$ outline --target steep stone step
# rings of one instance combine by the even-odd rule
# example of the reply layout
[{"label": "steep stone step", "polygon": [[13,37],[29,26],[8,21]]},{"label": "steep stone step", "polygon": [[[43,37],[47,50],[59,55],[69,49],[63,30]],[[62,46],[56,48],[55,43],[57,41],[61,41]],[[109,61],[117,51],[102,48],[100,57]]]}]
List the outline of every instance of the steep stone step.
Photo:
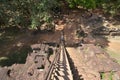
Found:
[{"label": "steep stone step", "polygon": [[59,60],[56,66],[56,70],[54,74],[54,79],[52,80],[73,80],[73,77],[71,72],[70,67],[66,53],[64,46],[61,46],[61,51]]}]

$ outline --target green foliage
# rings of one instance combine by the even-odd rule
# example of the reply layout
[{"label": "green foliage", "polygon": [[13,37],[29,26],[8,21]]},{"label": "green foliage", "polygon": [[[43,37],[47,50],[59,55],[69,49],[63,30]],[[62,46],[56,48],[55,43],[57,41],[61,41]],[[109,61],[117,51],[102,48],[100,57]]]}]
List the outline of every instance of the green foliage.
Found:
[{"label": "green foliage", "polygon": [[15,26],[16,26],[20,28],[22,28],[30,26],[32,28],[36,28],[45,22],[50,22],[52,16],[51,15],[51,9],[58,5],[57,1],[55,0],[0,0],[0,22],[1,20],[0,24],[0,28]]},{"label": "green foliage", "polygon": [[98,0],[68,0],[66,1],[70,4],[69,5],[71,8],[81,6],[88,9],[91,8],[96,8],[96,1]]},{"label": "green foliage", "polygon": [[100,8],[104,9],[104,11],[113,15],[119,13],[120,9],[120,0],[67,0],[68,4],[69,2],[69,7],[73,8],[76,7],[80,6],[86,9],[91,9]]},{"label": "green foliage", "polygon": [[113,74],[114,74],[112,70],[110,73],[109,80],[113,80]]},{"label": "green foliage", "polygon": [[114,0],[116,1],[110,0],[105,1],[102,5],[101,5],[104,10],[106,13],[111,13],[109,14],[115,15],[119,13],[120,9],[120,0]]}]

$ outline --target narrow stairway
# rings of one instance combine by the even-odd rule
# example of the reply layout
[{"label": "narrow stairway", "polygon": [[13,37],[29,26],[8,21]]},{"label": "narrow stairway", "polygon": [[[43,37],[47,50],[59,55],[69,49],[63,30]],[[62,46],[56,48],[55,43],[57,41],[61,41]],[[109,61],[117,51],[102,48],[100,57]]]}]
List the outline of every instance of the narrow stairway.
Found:
[{"label": "narrow stairway", "polygon": [[52,80],[73,80],[73,78],[72,74],[68,60],[65,48],[62,44],[61,47],[60,57],[57,63],[54,75],[54,79]]}]

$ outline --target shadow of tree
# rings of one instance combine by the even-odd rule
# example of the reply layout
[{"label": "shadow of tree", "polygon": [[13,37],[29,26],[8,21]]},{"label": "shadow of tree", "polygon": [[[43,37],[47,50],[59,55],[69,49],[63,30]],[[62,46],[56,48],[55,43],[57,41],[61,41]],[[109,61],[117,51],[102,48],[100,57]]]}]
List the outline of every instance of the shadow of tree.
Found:
[{"label": "shadow of tree", "polygon": [[94,44],[97,46],[100,46],[101,48],[105,48],[109,46],[110,40],[109,42],[108,38],[103,35],[96,35],[94,36],[93,36],[96,41]]},{"label": "shadow of tree", "polygon": [[7,27],[9,28],[1,29],[0,30],[0,45],[1,43],[0,48],[3,44],[4,45],[8,43],[13,40],[14,40],[15,36],[20,35],[18,34],[22,34],[19,32],[21,32],[18,28],[14,27]]},{"label": "shadow of tree", "polygon": [[107,26],[104,26],[104,22],[105,18],[104,20],[103,16],[101,16],[101,15],[88,12],[86,13],[83,15],[82,14],[81,21],[81,26],[83,30],[87,35],[85,38],[88,38],[89,42],[90,41],[94,40],[93,44],[100,46],[104,48],[108,46],[110,45],[108,45],[109,41],[108,38],[105,36],[109,36],[109,28],[108,30]]},{"label": "shadow of tree", "polygon": [[10,54],[8,55],[4,58],[0,60],[0,66],[3,66],[1,67],[6,66],[11,66],[13,64],[17,63],[22,64],[26,62],[26,58],[28,54],[28,53],[32,51],[30,47],[28,46],[23,46],[22,48],[15,50],[14,50],[8,53]]}]

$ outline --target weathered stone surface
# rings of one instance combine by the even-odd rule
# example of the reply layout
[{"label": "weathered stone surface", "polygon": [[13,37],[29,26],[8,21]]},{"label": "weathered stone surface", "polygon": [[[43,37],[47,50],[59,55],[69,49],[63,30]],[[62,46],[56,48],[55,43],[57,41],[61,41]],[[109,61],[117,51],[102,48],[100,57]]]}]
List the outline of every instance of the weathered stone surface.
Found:
[{"label": "weathered stone surface", "polygon": [[107,53],[103,51],[100,47],[95,46],[92,44],[84,44],[83,47],[84,49],[80,51],[83,52],[83,56],[85,61],[88,66],[94,66],[93,69],[94,67],[99,68],[99,67],[101,68],[96,70],[100,71],[102,70],[105,71],[117,70],[115,71],[120,70],[119,65],[120,67],[120,65],[116,63],[112,60],[111,59],[107,54],[106,56]]},{"label": "weathered stone surface", "polygon": [[44,78],[45,73],[48,69],[50,64],[48,60],[48,56],[49,54],[48,50],[49,46],[44,44],[35,44],[31,46],[33,50],[33,52],[29,54],[28,55],[26,59],[26,60],[25,64],[14,64],[11,66],[10,67],[6,67],[0,68],[0,80],[43,80]]},{"label": "weathered stone surface", "polygon": [[114,72],[113,76],[112,74],[113,80],[120,80],[120,71],[116,72]]},{"label": "weathered stone surface", "polygon": [[[113,77],[117,80],[116,78],[120,77],[119,73],[120,69],[120,65],[117,63],[111,58],[110,57],[104,50],[101,50],[103,49],[99,47],[92,44],[83,44],[83,46],[81,47],[79,47],[79,49],[82,54],[81,58],[82,56],[83,58],[82,57],[83,61],[84,63],[85,61],[85,63],[88,68],[88,71],[85,67],[85,70],[88,72],[84,73],[80,73],[82,74],[89,75],[86,77],[87,76],[83,76],[87,79],[84,80],[90,80],[92,79],[88,78],[88,76],[92,77],[93,80],[97,80],[100,79],[100,73],[100,72],[104,72],[104,73],[106,76],[105,80],[109,80],[108,79],[111,74],[111,70],[112,71],[117,73],[113,75],[117,77]],[[98,79],[95,79],[95,76],[99,77]],[[82,71],[80,72],[85,72],[83,71]],[[94,76],[91,75],[94,74]],[[92,74],[89,74],[90,73]]]}]

